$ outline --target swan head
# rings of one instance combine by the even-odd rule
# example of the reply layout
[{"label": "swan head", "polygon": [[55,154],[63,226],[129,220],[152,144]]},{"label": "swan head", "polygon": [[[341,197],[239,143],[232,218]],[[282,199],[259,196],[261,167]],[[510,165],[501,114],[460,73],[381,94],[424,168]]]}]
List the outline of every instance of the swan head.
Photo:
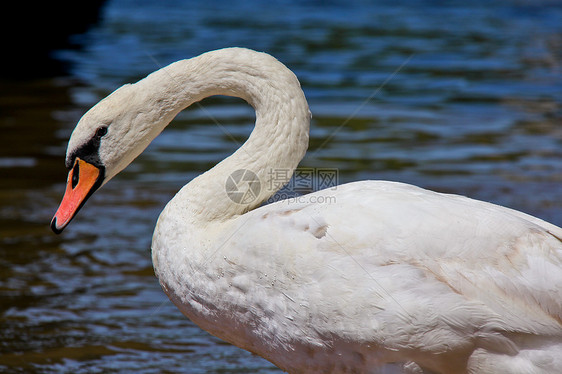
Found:
[{"label": "swan head", "polygon": [[51,222],[51,228],[56,233],[60,233],[69,223],[91,195],[104,184],[123,169],[146,148],[152,139],[158,135],[159,131],[155,131],[154,120],[157,120],[147,104],[147,97],[137,85],[124,85],[90,109],[79,121],[70,138],[67,150],[65,164],[69,171],[65,193],[62,201]]}]

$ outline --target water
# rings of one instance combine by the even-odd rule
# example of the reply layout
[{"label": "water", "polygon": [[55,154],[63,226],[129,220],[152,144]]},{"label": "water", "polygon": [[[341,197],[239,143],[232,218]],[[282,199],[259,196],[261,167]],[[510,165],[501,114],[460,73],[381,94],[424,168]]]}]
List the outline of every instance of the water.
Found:
[{"label": "water", "polygon": [[446,5],[433,1],[411,2],[287,1],[277,5],[259,1],[227,2],[149,2],[110,0],[103,9],[100,22],[84,34],[73,36],[73,43],[82,47],[55,51],[54,57],[70,66],[67,75],[2,82],[0,93],[0,224],[0,371],[5,372],[266,373],[280,372],[268,362],[211,337],[182,316],[166,298],[153,275],[150,254],[151,234],[160,210],[181,186],[234,151],[251,131],[254,113],[241,99],[213,98],[203,102],[203,108],[187,109],[128,169],[95,194],[62,236],[53,235],[47,226],[63,194],[65,178],[64,155],[68,136],[82,113],[119,85],[139,79],[160,66],[224,46],[244,46],[273,53],[299,76],[313,113],[310,151],[301,166],[338,168],[339,183],[363,179],[387,179],[411,183],[440,191],[456,193],[509,206],[562,226],[562,7],[554,3],[518,1],[479,1]]}]

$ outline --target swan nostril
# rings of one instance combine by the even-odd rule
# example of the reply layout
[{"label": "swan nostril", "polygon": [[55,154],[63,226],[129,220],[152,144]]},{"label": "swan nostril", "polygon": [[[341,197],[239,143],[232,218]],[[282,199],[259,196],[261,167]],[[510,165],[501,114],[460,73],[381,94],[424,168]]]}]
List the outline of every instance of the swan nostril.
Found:
[{"label": "swan nostril", "polygon": [[79,164],[80,163],[76,162],[72,172],[72,188],[74,189],[77,185],[79,181]]}]

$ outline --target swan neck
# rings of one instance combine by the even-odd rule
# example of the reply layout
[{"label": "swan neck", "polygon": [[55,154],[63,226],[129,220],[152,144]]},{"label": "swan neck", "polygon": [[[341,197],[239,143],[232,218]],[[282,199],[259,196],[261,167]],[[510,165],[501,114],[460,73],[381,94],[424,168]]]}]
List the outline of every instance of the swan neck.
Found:
[{"label": "swan neck", "polygon": [[[157,115],[163,119],[162,128],[166,126],[181,110],[206,97],[216,95],[234,96],[244,99],[255,109],[256,115],[255,127],[247,141],[233,154],[182,188],[173,201],[189,208],[191,215],[197,215],[198,221],[226,220],[244,213],[260,205],[288,181],[307,149],[310,117],[309,108],[296,76],[281,63],[269,55],[241,49],[227,49],[207,53],[195,58],[177,62],[147,77],[145,84],[159,85],[160,96],[153,99],[165,109]],[[273,174],[278,179],[271,181]]]}]

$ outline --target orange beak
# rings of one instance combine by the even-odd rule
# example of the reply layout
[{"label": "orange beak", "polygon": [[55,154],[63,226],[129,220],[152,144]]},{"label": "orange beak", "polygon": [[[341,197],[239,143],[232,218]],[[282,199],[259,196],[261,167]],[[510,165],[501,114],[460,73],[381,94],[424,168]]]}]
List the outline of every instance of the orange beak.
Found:
[{"label": "orange beak", "polygon": [[77,157],[74,165],[68,175],[66,190],[62,201],[51,222],[51,228],[57,234],[62,232],[86,201],[101,184],[102,179],[102,171],[97,167]]}]

